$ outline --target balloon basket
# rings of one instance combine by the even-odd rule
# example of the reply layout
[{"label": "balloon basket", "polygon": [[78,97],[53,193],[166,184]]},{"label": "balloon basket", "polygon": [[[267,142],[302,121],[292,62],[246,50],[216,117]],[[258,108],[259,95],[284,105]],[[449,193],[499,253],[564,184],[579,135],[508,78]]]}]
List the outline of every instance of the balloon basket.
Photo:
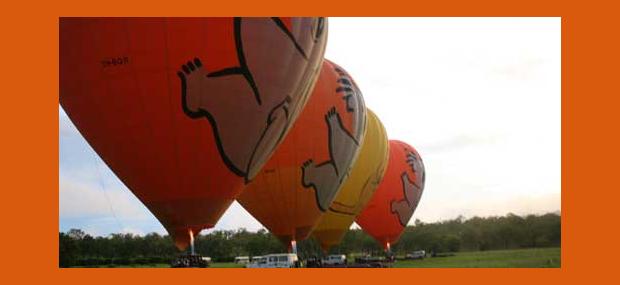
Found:
[{"label": "balloon basket", "polygon": [[209,263],[208,259],[198,254],[185,254],[181,255],[171,262],[171,268],[204,268],[209,267]]}]

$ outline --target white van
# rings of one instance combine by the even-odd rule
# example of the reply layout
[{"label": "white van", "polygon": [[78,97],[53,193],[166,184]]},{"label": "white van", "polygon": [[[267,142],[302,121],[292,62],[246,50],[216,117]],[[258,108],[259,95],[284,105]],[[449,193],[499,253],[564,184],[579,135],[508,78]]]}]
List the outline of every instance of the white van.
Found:
[{"label": "white van", "polygon": [[424,259],[426,255],[425,251],[423,250],[419,250],[408,254],[407,253],[405,259]]},{"label": "white van", "polygon": [[346,265],[347,261],[346,256],[344,255],[331,255],[324,257],[322,260],[322,264],[331,266],[332,265]]},{"label": "white van", "polygon": [[238,264],[246,264],[250,262],[250,258],[247,256],[239,256],[235,257],[235,258],[234,262]]},{"label": "white van", "polygon": [[247,268],[261,268],[265,267],[267,258],[263,256],[254,256],[250,259],[252,260],[244,266]]},{"label": "white van", "polygon": [[294,268],[298,262],[298,256],[295,254],[286,253],[284,254],[271,254],[263,256],[258,256],[253,258],[251,263],[246,265],[247,268]]}]

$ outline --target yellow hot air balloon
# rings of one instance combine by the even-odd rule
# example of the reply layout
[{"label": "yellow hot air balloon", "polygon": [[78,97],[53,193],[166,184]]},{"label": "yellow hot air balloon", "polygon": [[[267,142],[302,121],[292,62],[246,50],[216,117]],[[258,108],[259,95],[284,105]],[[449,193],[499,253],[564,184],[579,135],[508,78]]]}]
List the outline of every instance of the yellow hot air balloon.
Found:
[{"label": "yellow hot air balloon", "polygon": [[357,160],[353,166],[349,177],[344,184],[329,208],[321,218],[311,234],[320,242],[322,248],[326,251],[331,247],[339,243],[359,213],[364,209],[365,205],[369,202],[382,179],[388,162],[389,146],[386,132],[382,124],[378,118],[371,110],[367,109],[367,128],[365,137]]}]

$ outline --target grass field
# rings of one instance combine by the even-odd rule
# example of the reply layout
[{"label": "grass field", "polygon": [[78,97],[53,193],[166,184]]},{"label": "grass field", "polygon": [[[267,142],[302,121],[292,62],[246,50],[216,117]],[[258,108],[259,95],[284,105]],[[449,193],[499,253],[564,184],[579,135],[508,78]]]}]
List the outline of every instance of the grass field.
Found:
[{"label": "grass field", "polygon": [[[121,265],[111,265],[91,266],[76,266],[73,268],[170,268],[170,264],[165,263],[157,264],[143,264]],[[211,263],[209,268],[242,268],[245,266],[242,264],[237,264],[232,262],[230,263]]]},{"label": "grass field", "polygon": [[244,268],[245,266],[244,264],[230,263],[211,263],[210,266],[212,268]]},{"label": "grass field", "polygon": [[[458,252],[453,256],[444,257],[426,258],[422,260],[398,261],[392,265],[395,268],[539,268],[556,267],[561,267],[560,248],[539,248],[537,249],[499,250],[491,251],[463,252]],[[156,267],[169,268],[169,264],[149,264],[145,265],[129,265],[107,266],[99,266],[102,267],[131,267],[136,268],[145,267],[152,268]],[[209,268],[241,268],[245,265],[232,263],[211,263]]]},{"label": "grass field", "polygon": [[540,248],[538,249],[497,250],[493,251],[463,252],[457,252],[454,256],[444,257],[427,258],[423,260],[397,261],[393,267],[398,268],[528,268],[557,267],[561,267],[560,248]]}]

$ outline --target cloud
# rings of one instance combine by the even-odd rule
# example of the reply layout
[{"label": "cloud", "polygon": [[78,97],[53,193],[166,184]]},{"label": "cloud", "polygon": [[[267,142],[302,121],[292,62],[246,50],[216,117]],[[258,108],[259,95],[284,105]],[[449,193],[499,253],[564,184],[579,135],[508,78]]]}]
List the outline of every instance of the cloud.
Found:
[{"label": "cloud", "polygon": [[124,227],[121,232],[122,233],[131,233],[129,234],[144,236],[146,233],[142,230],[137,228],[131,227]]},{"label": "cloud", "polygon": [[63,109],[59,105],[59,135],[60,137],[64,137],[79,136],[79,133]]},{"label": "cloud", "polygon": [[76,135],[77,131],[73,125],[67,117],[59,117],[59,136],[64,137],[68,137]]},{"label": "cloud", "polygon": [[59,188],[60,218],[104,218],[115,217],[122,220],[139,220],[150,219],[149,212],[145,212],[145,207],[127,189],[109,188],[104,188],[88,183],[65,178],[66,177],[60,176]]},{"label": "cloud", "polygon": [[520,80],[527,80],[531,79],[536,78],[537,73],[541,72],[541,68],[545,62],[539,58],[521,58],[515,62],[495,67],[491,69],[491,73],[497,75],[515,79]]},{"label": "cloud", "polygon": [[519,215],[536,214],[541,214],[561,211],[561,193],[543,193],[545,194],[531,195],[518,194],[514,195],[492,195],[482,198],[478,196],[472,196],[468,199],[444,199],[437,201],[427,199],[423,196],[418,208],[414,214],[409,224],[413,224],[415,219],[419,219],[426,222],[431,222],[456,218],[461,215],[467,218],[475,216],[501,216],[510,213]]},{"label": "cloud", "polygon": [[464,134],[460,134],[446,139],[420,146],[420,148],[425,150],[427,152],[441,152],[457,150],[463,148],[473,145],[478,145],[496,142],[500,137],[499,135],[476,136]]},{"label": "cloud", "polygon": [[259,222],[248,212],[236,201],[235,201],[225,213],[215,226],[216,229],[232,230],[237,229],[241,227],[248,229],[246,230],[255,231],[264,228],[262,224]]}]

